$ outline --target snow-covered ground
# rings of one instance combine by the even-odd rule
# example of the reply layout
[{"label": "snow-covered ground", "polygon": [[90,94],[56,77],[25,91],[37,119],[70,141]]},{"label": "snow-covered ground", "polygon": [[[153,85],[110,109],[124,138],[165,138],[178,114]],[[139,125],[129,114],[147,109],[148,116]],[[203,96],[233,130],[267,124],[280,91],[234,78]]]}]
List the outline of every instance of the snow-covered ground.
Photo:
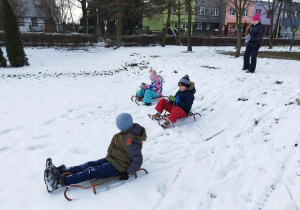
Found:
[{"label": "snow-covered ground", "polygon": [[[300,61],[259,58],[255,74],[247,74],[241,70],[243,58],[235,58],[217,53],[221,51],[235,51],[234,47],[193,47],[193,53],[186,52],[186,47],[168,46],[164,48],[156,47],[121,48],[116,50],[99,47],[92,47],[75,50],[47,48],[25,48],[31,65],[29,67],[0,69],[0,209],[6,210],[87,209],[172,209],[226,209],[230,210],[261,209],[282,209],[291,210],[300,208],[300,106],[296,100],[300,98]],[[107,149],[113,135],[118,132],[115,122],[116,115],[123,112],[131,113],[135,121],[146,128],[148,137],[143,147],[144,163],[142,167],[147,169],[149,174],[144,176],[141,171],[138,179],[125,182],[120,185],[115,181],[110,189],[98,187],[99,194],[94,195],[91,190],[72,190],[69,196],[78,200],[70,202],[63,197],[63,188],[48,194],[43,179],[46,158],[51,157],[56,165],[64,164],[70,166],[105,157]],[[201,113],[202,117],[181,119],[171,128],[164,130],[155,122],[150,120],[146,114],[155,114],[155,100],[152,107],[138,106],[130,100],[142,82],[150,83],[148,70],[152,67],[165,79],[163,95],[175,94],[178,89],[177,84],[180,78],[187,74],[196,85],[195,99],[192,111]],[[273,50],[288,51],[288,47],[277,47]],[[293,47],[294,51],[300,51],[300,47]]]}]

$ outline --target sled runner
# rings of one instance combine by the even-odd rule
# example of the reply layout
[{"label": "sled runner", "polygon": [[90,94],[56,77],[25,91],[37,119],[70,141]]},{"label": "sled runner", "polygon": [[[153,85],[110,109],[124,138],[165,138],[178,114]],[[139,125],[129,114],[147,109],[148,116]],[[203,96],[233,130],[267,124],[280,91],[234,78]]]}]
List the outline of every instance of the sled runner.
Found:
[{"label": "sled runner", "polygon": [[[157,120],[159,125],[161,125],[160,122],[162,120],[166,120],[169,116],[171,114],[168,114],[165,112],[166,113],[161,115],[159,120]],[[193,116],[194,118],[195,121],[196,119],[196,115],[199,115],[201,118],[201,114],[199,113],[193,113],[191,110],[190,112],[186,117],[180,118],[179,119],[187,118],[188,117]],[[154,119],[154,115],[148,114],[148,117],[152,120]],[[173,125],[174,128],[174,123],[172,123]]]},{"label": "sled runner", "polygon": [[[141,105],[137,102],[139,101],[143,101],[143,98],[145,97],[138,97],[135,95],[130,98],[132,99],[130,100],[135,101],[136,104],[140,106]],[[159,99],[163,98],[168,99],[168,96],[165,96],[161,95],[161,96],[153,98],[152,99],[152,100]]]},{"label": "sled runner", "polygon": [[[95,195],[96,193],[96,189],[95,187],[106,183],[114,180],[118,180],[118,176],[113,176],[115,177],[110,177],[102,179],[94,179],[90,180],[91,185],[87,186],[77,185],[72,185],[68,186],[64,192],[64,194],[65,198],[69,201],[72,201],[72,199],[67,196],[67,191],[68,191],[72,188],[88,189],[93,188],[93,191]],[[145,169],[141,168],[137,171],[144,171],[147,175],[148,173],[146,169]],[[70,175],[72,174],[68,172],[63,175]],[[135,173],[135,178],[137,178],[137,173]]]}]

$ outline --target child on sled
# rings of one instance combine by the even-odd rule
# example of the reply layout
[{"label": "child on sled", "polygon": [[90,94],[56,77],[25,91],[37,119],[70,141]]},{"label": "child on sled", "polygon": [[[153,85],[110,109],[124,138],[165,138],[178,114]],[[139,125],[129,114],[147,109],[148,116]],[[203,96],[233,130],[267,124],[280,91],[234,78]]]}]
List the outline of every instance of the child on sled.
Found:
[{"label": "child on sled", "polygon": [[155,70],[150,69],[150,74],[149,76],[151,80],[151,84],[149,85],[142,83],[140,87],[141,89],[138,91],[136,96],[139,97],[144,97],[143,102],[145,103],[142,105],[151,106],[152,104],[152,98],[156,98],[161,96],[162,95],[163,83],[163,78],[159,75],[157,74]]},{"label": "child on sled", "polygon": [[170,114],[169,116],[162,125],[162,127],[167,128],[170,126],[171,122],[174,123],[180,118],[186,117],[189,113],[191,109],[194,99],[194,95],[196,91],[194,82],[190,82],[189,76],[185,75],[178,83],[179,89],[175,95],[176,96],[169,96],[169,100],[163,99],[161,99],[158,103],[155,108],[157,112],[154,116],[153,114],[153,119],[159,120],[161,117],[162,112],[165,110],[169,112]]},{"label": "child on sled", "polygon": [[[131,115],[127,113],[122,113],[117,116],[116,121],[116,125],[121,132],[114,135],[109,146],[106,158],[101,159],[94,161],[87,162],[81,165],[69,167],[62,165],[57,168],[49,157],[46,161],[46,168],[44,172],[44,179],[48,192],[51,192],[61,187],[82,182],[96,178],[102,178],[116,176],[121,180],[126,180],[130,177],[127,175],[134,175],[143,163],[142,146],[147,137],[145,128],[136,123],[134,123]],[[70,172],[73,175],[65,175],[66,172]]]}]

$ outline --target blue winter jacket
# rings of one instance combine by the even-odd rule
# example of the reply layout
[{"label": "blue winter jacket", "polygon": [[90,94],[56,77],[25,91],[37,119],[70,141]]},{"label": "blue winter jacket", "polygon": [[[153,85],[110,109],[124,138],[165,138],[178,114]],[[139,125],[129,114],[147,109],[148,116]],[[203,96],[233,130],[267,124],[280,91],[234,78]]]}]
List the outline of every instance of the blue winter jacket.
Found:
[{"label": "blue winter jacket", "polygon": [[176,93],[175,97],[178,101],[179,100],[176,104],[176,106],[178,106],[182,108],[185,112],[188,115],[191,109],[193,102],[195,98],[194,95],[196,91],[194,82],[190,82],[190,87],[185,91],[181,92],[180,90]]},{"label": "blue winter jacket", "polygon": [[265,34],[265,26],[260,22],[256,25],[252,24],[250,28],[250,38],[248,46],[253,47],[260,47],[262,42],[262,40]]}]

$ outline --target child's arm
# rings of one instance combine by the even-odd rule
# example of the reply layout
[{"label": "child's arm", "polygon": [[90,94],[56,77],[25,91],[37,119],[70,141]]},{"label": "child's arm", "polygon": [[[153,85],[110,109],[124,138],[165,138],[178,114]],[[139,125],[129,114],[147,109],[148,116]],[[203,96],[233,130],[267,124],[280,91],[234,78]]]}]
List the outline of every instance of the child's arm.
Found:
[{"label": "child's arm", "polygon": [[194,99],[194,95],[191,94],[186,96],[184,102],[183,100],[179,100],[176,105],[186,110],[190,109],[191,105],[192,106]]},{"label": "child's arm", "polygon": [[140,169],[141,166],[143,162],[143,158],[141,150],[141,147],[139,141],[136,139],[132,139],[132,144],[130,145],[126,145],[125,148],[129,156],[132,161],[132,162],[130,165],[127,169],[127,173],[130,174],[135,174],[138,169]]},{"label": "child's arm", "polygon": [[150,85],[146,85],[145,88],[145,89],[156,90],[161,88],[162,86],[162,79],[159,79],[157,80]]}]

